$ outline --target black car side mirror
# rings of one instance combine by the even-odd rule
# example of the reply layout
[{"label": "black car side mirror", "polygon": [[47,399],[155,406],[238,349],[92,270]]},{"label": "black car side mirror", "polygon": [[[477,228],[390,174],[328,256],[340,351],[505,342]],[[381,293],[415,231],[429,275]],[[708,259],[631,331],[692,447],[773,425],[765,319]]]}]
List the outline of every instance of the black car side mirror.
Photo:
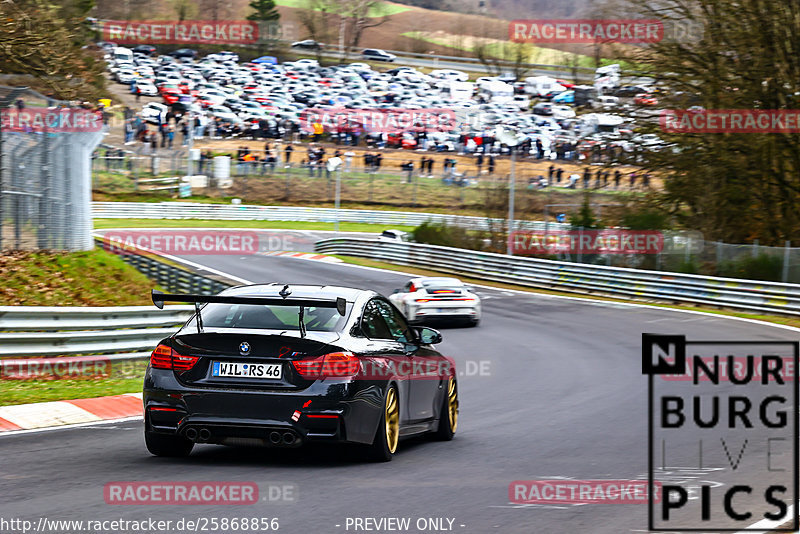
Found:
[{"label": "black car side mirror", "polygon": [[437,344],[442,342],[442,336],[440,332],[432,328],[426,327],[413,327],[416,334],[421,344]]}]

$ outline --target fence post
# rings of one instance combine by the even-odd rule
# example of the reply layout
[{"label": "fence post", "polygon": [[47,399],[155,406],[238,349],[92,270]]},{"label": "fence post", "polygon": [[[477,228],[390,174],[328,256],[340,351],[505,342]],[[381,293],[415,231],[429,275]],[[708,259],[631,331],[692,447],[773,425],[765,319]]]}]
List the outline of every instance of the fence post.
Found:
[{"label": "fence post", "polygon": [[290,172],[290,166],[288,163],[285,167],[285,182],[286,190],[285,197],[286,195],[286,200],[289,200],[291,191]]},{"label": "fence post", "polygon": [[787,240],[785,243],[783,263],[782,280],[784,283],[788,282],[789,270],[790,251],[791,241]]}]

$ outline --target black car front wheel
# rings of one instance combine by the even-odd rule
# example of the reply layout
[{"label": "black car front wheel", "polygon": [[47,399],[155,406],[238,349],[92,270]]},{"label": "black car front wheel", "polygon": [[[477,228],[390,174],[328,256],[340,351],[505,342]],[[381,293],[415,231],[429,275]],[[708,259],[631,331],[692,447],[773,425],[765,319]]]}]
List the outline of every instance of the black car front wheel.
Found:
[{"label": "black car front wheel", "polygon": [[145,431],[145,441],[148,451],[155,456],[174,457],[185,457],[189,455],[193,449],[194,443],[186,438],[155,433],[149,431]]},{"label": "black car front wheel", "polygon": [[369,449],[369,456],[373,461],[384,462],[391,461],[397,449],[399,440],[399,398],[395,386],[391,386],[387,389],[384,401],[384,410],[372,444]]}]

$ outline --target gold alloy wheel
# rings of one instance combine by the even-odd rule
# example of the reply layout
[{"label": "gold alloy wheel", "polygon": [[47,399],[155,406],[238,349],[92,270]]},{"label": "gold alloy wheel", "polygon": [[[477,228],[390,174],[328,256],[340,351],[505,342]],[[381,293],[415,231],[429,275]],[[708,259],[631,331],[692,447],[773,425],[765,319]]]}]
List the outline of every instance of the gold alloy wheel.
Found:
[{"label": "gold alloy wheel", "polygon": [[450,429],[452,433],[455,433],[457,427],[458,417],[458,399],[455,378],[450,378],[448,386],[448,410]]},{"label": "gold alloy wheel", "polygon": [[389,451],[393,454],[397,448],[399,437],[399,407],[395,388],[390,387],[387,392],[385,411],[386,433],[386,440]]}]

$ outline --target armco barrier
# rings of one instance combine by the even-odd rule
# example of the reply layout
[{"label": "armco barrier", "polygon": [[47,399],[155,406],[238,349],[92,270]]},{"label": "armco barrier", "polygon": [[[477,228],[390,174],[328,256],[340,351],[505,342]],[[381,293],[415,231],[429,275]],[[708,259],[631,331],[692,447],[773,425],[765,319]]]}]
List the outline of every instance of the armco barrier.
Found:
[{"label": "armco barrier", "polygon": [[[136,218],[145,219],[182,219],[229,220],[298,221],[334,223],[337,217],[337,210],[329,208],[317,208],[282,206],[211,204],[176,202],[148,203],[128,202],[93,202],[92,207],[94,219],[118,219]],[[338,214],[339,222],[348,222],[378,224],[387,226],[417,226],[427,221],[477,229],[487,229],[487,219],[483,217],[450,215],[431,213],[344,209],[339,209]],[[545,229],[544,221],[516,221],[518,229]],[[550,223],[549,229],[562,228],[562,224]],[[503,224],[505,220],[497,220],[496,223]]]},{"label": "armco barrier", "polygon": [[93,355],[92,358],[107,360],[127,360],[146,359],[159,340],[171,334],[190,317],[194,309],[190,306],[169,306],[162,310],[149,306],[119,307],[53,307],[1,306],[0,311],[0,359],[0,366],[11,361],[30,357]]},{"label": "armco barrier", "polygon": [[316,252],[363,257],[402,265],[426,268],[473,278],[569,292],[599,294],[632,299],[649,299],[786,315],[800,315],[800,285],[660,272],[563,262],[490,253],[422,244],[384,242],[370,239],[348,238],[335,238],[318,241],[315,245]]}]

